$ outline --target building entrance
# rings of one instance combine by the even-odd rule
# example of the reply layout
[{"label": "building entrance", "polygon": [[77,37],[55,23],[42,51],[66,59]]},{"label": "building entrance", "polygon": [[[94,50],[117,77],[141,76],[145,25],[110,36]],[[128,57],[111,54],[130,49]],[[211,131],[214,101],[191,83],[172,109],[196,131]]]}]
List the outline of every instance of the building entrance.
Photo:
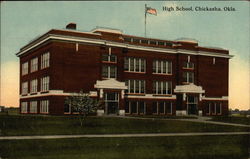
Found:
[{"label": "building entrance", "polygon": [[188,115],[198,115],[198,111],[197,107],[198,103],[198,97],[190,95],[188,95],[187,98],[187,111]]},{"label": "building entrance", "polygon": [[105,113],[108,114],[118,114],[119,100],[119,93],[115,92],[106,92],[105,95]]}]

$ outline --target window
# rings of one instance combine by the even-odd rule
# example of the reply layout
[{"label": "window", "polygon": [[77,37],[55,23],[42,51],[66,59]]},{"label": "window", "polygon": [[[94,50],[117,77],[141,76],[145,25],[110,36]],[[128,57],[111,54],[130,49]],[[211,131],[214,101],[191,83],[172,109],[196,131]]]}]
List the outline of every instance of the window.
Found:
[{"label": "window", "polygon": [[141,43],[146,44],[148,44],[148,40],[141,40]]},{"label": "window", "polygon": [[166,61],[154,60],[153,63],[153,73],[166,74],[172,74],[172,62],[170,61]]},{"label": "window", "polygon": [[158,44],[159,45],[160,45],[164,46],[165,44],[165,42],[163,42],[159,41]]},{"label": "window", "polygon": [[156,45],[158,43],[155,41],[150,41],[151,46],[152,45]]},{"label": "window", "polygon": [[184,64],[183,68],[190,69],[194,69],[194,63],[190,62],[184,62]]},{"label": "window", "polygon": [[124,63],[124,69],[125,71],[134,72],[146,72],[146,60],[141,58],[138,58],[126,57]]},{"label": "window", "polygon": [[192,72],[183,72],[183,81],[189,83],[194,83],[194,73]]},{"label": "window", "polygon": [[32,80],[30,84],[31,84],[30,87],[30,93],[36,93],[37,91],[37,82],[38,84],[37,79],[33,79],[35,80]]},{"label": "window", "polygon": [[152,113],[155,114],[172,114],[172,103],[170,102],[160,101],[162,102],[153,102],[153,106]]},{"label": "window", "polygon": [[146,114],[146,103],[142,101],[126,101],[125,109],[125,113],[130,114]]},{"label": "window", "polygon": [[104,65],[102,67],[102,77],[105,78],[116,78],[117,71],[117,67],[116,66],[112,66]]},{"label": "window", "polygon": [[133,114],[137,114],[138,112],[137,102],[133,101],[133,103],[132,101],[130,105],[132,106],[130,106],[131,110],[132,115]]},{"label": "window", "polygon": [[127,42],[131,42],[131,38],[127,37],[124,37],[124,41]]},{"label": "window", "polygon": [[26,62],[22,64],[22,75],[24,75],[28,74],[28,62]]},{"label": "window", "polygon": [[172,103],[170,102],[165,102],[165,113],[168,114],[172,114]]},{"label": "window", "polygon": [[129,110],[130,104],[129,100],[128,102],[127,100],[125,103],[125,113],[128,113],[126,114],[130,113],[130,108]]},{"label": "window", "polygon": [[221,103],[217,103],[216,108],[216,112],[217,114],[221,114],[221,108],[222,104]]},{"label": "window", "polygon": [[140,43],[141,40],[139,39],[134,38],[133,41],[135,43]]},{"label": "window", "polygon": [[22,94],[28,94],[28,82],[23,82],[22,85]]},{"label": "window", "polygon": [[49,65],[50,53],[48,52],[41,55],[41,69],[49,67],[50,63]]},{"label": "window", "polygon": [[214,66],[216,62],[216,58],[214,56],[213,60],[213,64]]},{"label": "window", "polygon": [[117,60],[117,56],[113,54],[102,54],[102,61],[109,62],[116,62]]},{"label": "window", "polygon": [[207,103],[206,108],[206,114],[210,115],[208,114],[210,114],[211,104],[212,103]]},{"label": "window", "polygon": [[153,93],[156,94],[172,94],[172,82],[170,81],[154,81],[153,84]]},{"label": "window", "polygon": [[216,103],[211,103],[211,108],[210,106],[211,112],[212,114],[216,114]]},{"label": "window", "polygon": [[137,103],[139,104],[139,114],[146,114],[146,107],[145,102],[141,102]]},{"label": "window", "polygon": [[153,102],[152,109],[152,113],[154,114],[158,114],[157,102]]},{"label": "window", "polygon": [[165,102],[158,102],[159,112],[160,114],[164,114],[165,112]]},{"label": "window", "polygon": [[34,57],[31,61],[31,72],[34,72],[38,70],[38,58],[36,57],[35,59]]},{"label": "window", "polygon": [[47,77],[42,77],[41,80],[41,91],[48,91],[49,89],[49,76],[45,76]]},{"label": "window", "polygon": [[145,93],[145,80],[127,80],[126,82],[125,80],[125,84],[128,86],[128,90],[125,91],[128,93]]},{"label": "window", "polygon": [[37,101],[31,101],[30,104],[30,113],[37,113]]},{"label": "window", "polygon": [[26,102],[21,102],[21,113],[27,113],[28,111],[28,103]]},{"label": "window", "polygon": [[41,100],[40,103],[40,113],[48,113],[49,111],[49,100]]}]

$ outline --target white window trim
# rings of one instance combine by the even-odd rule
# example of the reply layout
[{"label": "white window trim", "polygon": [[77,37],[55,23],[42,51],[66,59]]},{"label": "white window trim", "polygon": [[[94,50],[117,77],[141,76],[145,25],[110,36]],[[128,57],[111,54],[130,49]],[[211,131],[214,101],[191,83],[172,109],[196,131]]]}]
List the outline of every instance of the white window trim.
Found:
[{"label": "white window trim", "polygon": [[208,113],[206,112],[207,115],[210,115],[211,111],[210,112],[211,107],[211,103],[208,103]]},{"label": "white window trim", "polygon": [[[187,77],[186,75],[186,78],[184,82],[188,83],[194,83],[194,77],[194,73],[192,72],[183,72],[186,73]],[[193,76],[192,78],[193,80],[192,82],[190,80],[189,82],[189,77],[191,73]]]},{"label": "white window trim", "polygon": [[22,82],[22,90],[21,94],[23,95],[28,94],[28,81],[24,82]]},{"label": "white window trim", "polygon": [[33,79],[32,81],[31,79],[30,86],[30,93],[37,93],[38,84],[38,80],[37,79]]},{"label": "white window trim", "polygon": [[31,101],[30,104],[30,113],[37,113],[37,101]]},{"label": "white window trim", "polygon": [[[153,81],[155,82],[155,88],[156,86],[155,91],[154,93],[153,91],[154,94],[159,95],[172,95],[172,82],[170,81]],[[166,84],[166,94],[163,93],[163,83],[165,82]],[[160,83],[161,87],[161,94],[159,94],[158,90],[158,86]],[[169,86],[171,91],[170,94],[168,94],[168,90]]]},{"label": "white window trim", "polygon": [[25,75],[29,73],[29,65],[28,61],[22,64],[22,75]]},{"label": "white window trim", "polygon": [[40,92],[44,92],[49,91],[50,77],[49,76],[45,76],[41,78],[41,85]]},{"label": "white window trim", "polygon": [[31,59],[31,71],[29,72],[33,73],[31,72],[36,72],[38,69],[38,57],[34,57],[36,58]]},{"label": "white window trim", "polygon": [[48,114],[49,112],[49,100],[41,100],[40,103],[40,113],[43,114]]},{"label": "white window trim", "polygon": [[[139,94],[145,94],[146,90],[145,89],[145,82],[146,84],[145,80],[140,80],[136,79],[139,81],[139,93],[136,93],[136,80],[130,79],[132,80],[128,80],[128,93]],[[130,86],[132,82],[134,84],[133,87],[134,92],[131,92]],[[144,87],[144,92],[142,92],[142,82]]]},{"label": "white window trim", "polygon": [[117,68],[115,65],[115,77],[111,77],[111,67],[113,66],[106,65],[102,65],[108,68],[108,77],[103,77],[101,78],[108,79],[116,79],[117,77]]},{"label": "white window trim", "polygon": [[[142,58],[127,57],[124,58],[128,58],[128,68],[127,72],[135,72],[136,73],[137,72],[142,73],[146,73],[146,59]],[[136,71],[136,61],[139,60],[139,71]],[[144,68],[143,66],[144,70],[145,71],[142,71],[142,63],[144,63]],[[130,66],[131,65],[133,65],[134,66],[133,71]]]},{"label": "white window trim", "polygon": [[[155,60],[152,62],[155,63],[155,68],[156,66],[155,71],[155,72],[153,71],[153,75],[154,74],[159,74],[172,75],[172,61],[164,60]],[[160,71],[158,67],[158,66],[160,62]],[[164,69],[164,65],[166,65],[166,67],[164,71]],[[167,67],[169,66],[170,63],[171,68]],[[164,73],[165,70],[166,73]],[[154,63],[153,65],[154,68],[154,66]],[[154,70],[155,69],[153,68],[153,70]]]},{"label": "white window trim", "polygon": [[41,69],[44,69],[49,67],[50,65],[50,52],[47,52],[41,55]]},{"label": "white window trim", "polygon": [[28,102],[21,102],[21,113],[28,113]]}]

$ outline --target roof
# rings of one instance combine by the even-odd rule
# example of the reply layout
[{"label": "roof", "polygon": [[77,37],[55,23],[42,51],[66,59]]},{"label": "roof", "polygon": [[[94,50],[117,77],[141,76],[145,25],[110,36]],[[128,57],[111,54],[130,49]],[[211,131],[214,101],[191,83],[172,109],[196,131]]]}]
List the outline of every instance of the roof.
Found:
[{"label": "roof", "polygon": [[[198,46],[198,41],[193,39],[187,38],[183,38],[172,41],[170,40],[157,39],[130,35],[124,34],[122,30],[104,27],[97,27],[90,32],[68,29],[52,29],[46,33],[40,36],[33,40],[23,47],[20,50],[16,55],[19,56],[31,50],[30,48],[39,47],[41,43],[47,42],[52,39],[54,40],[71,39],[71,41],[79,42],[94,41],[99,44],[115,43],[115,46],[123,47],[132,46],[137,48],[141,48],[145,47],[157,50],[163,50],[171,52],[179,52],[182,50],[188,50],[183,52],[183,54],[191,51],[195,53],[201,52],[214,53],[217,55],[222,54],[227,58],[231,58],[233,56],[229,56],[229,51],[224,49],[218,48],[204,47]],[[136,40],[135,41],[131,40],[132,41],[125,41],[129,38]],[[146,39],[149,43],[145,43]]]}]

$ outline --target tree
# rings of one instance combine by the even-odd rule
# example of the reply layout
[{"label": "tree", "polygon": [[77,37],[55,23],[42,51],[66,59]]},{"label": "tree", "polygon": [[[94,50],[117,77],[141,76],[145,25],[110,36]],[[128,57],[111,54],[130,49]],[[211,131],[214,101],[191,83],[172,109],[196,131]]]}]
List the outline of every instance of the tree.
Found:
[{"label": "tree", "polygon": [[99,104],[98,100],[91,98],[85,92],[84,94],[82,90],[78,93],[76,93],[71,96],[67,97],[65,101],[65,104],[68,104],[74,112],[78,112],[79,113],[78,115],[81,126],[83,126],[83,122],[86,121],[86,118],[89,114],[94,113],[95,113],[99,105]]}]

